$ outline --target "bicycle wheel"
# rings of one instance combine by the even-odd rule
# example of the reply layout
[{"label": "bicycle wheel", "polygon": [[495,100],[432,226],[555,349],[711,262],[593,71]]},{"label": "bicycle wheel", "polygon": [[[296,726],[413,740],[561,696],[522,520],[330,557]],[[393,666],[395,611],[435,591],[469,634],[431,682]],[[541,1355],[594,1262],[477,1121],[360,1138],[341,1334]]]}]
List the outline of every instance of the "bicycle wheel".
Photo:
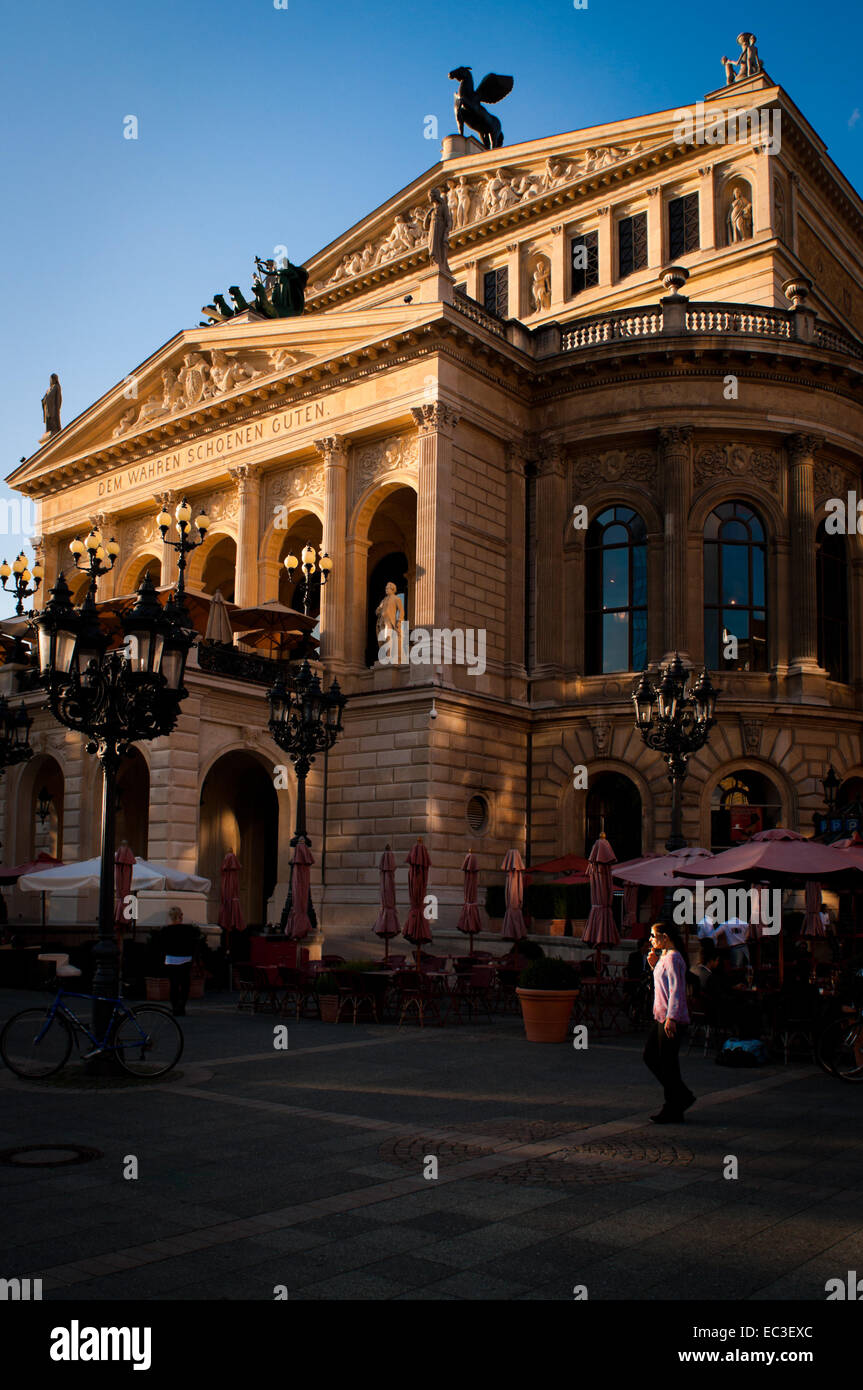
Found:
[{"label": "bicycle wheel", "polygon": [[848,1082],[863,1081],[863,1019],[845,1020],[839,1019],[830,1024],[820,1035],[816,1048],[816,1057],[820,1065],[832,1074]]},{"label": "bicycle wheel", "polygon": [[37,1008],[23,1011],[9,1019],[0,1035],[0,1054],[8,1067],[17,1075],[26,1079],[39,1079],[47,1077],[60,1070],[68,1059],[72,1045],[71,1031],[64,1018],[57,1013],[45,1029],[50,1010]]},{"label": "bicycle wheel", "polygon": [[117,1058],[127,1072],[137,1077],[154,1078],[165,1074],[174,1067],[182,1054],[184,1043],[183,1033],[172,1015],[156,1007],[142,1006],[123,1017],[115,1029],[113,1040]]}]

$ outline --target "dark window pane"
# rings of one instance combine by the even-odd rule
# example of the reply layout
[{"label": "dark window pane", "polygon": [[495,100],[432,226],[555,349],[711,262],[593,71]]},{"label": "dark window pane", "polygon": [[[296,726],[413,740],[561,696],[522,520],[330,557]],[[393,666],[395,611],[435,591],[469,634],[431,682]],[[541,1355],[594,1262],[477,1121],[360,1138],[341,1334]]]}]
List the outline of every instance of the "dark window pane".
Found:
[{"label": "dark window pane", "polygon": [[749,552],[748,547],[721,545],[721,562],[722,586],[721,601],[726,604],[746,604],[749,600],[749,585],[748,566]]},{"label": "dark window pane", "polygon": [[707,543],[704,548],[704,569],[705,603],[713,605],[717,604],[719,600],[718,593],[718,581],[719,555],[718,546],[712,543]]},{"label": "dark window pane", "polygon": [[629,670],[629,616],[625,613],[605,615],[603,621],[603,673]]},{"label": "dark window pane", "polygon": [[629,580],[628,549],[621,548],[604,552],[603,608],[608,609],[627,608],[629,604]]},{"label": "dark window pane", "polygon": [[672,200],[669,204],[668,214],[669,220],[669,253],[672,260],[679,256],[698,249],[699,245],[699,227],[698,194],[694,193]]},{"label": "dark window pane", "polygon": [[719,634],[718,609],[706,609],[704,617],[705,662],[708,666],[714,668],[719,668]]},{"label": "dark window pane", "polygon": [[619,277],[623,278],[647,266],[647,214],[641,213],[619,220],[618,227]]},{"label": "dark window pane", "polygon": [[723,522],[721,529],[721,537],[723,541],[739,541],[746,542],[750,539],[748,527],[738,520],[732,520]]},{"label": "dark window pane", "polygon": [[632,595],[632,604],[637,607],[645,606],[647,601],[647,578],[646,547],[641,544],[632,548],[632,569],[631,573]]},{"label": "dark window pane", "polygon": [[632,654],[630,670],[642,670],[647,663],[647,616],[645,608],[633,611],[632,620]]},{"label": "dark window pane", "polygon": [[629,543],[630,539],[630,534],[627,527],[618,523],[613,523],[605,528],[603,539],[603,546],[620,545],[625,545]]},{"label": "dark window pane", "polygon": [[572,294],[576,294],[599,283],[598,266],[598,232],[592,231],[582,234],[571,241]]},{"label": "dark window pane", "polygon": [[502,318],[508,317],[508,267],[504,266],[485,273],[484,278],[484,307],[490,313]]},{"label": "dark window pane", "polygon": [[763,550],[753,547],[752,552],[752,594],[751,600],[754,606],[763,607],[765,603],[765,556]]}]

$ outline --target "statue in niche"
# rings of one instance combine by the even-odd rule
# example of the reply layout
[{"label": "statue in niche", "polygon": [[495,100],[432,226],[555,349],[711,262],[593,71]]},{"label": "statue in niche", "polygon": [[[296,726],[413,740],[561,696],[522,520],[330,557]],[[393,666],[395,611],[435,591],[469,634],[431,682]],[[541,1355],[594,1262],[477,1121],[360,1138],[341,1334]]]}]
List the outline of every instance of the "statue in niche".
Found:
[{"label": "statue in niche", "polygon": [[466,176],[462,175],[458,178],[455,190],[456,196],[456,209],[454,224],[457,228],[462,228],[470,222],[471,218],[472,199],[471,192]]},{"label": "statue in niche", "polygon": [[48,389],[42,399],[43,418],[45,427],[45,439],[61,431],[60,412],[62,401],[62,394],[58,374],[52,372]]},{"label": "statue in niche", "polygon": [[449,274],[448,255],[448,240],[451,224],[448,205],[439,189],[431,188],[429,195],[430,208],[428,216],[428,249],[430,262],[445,274]]},{"label": "statue in niche", "polygon": [[531,301],[534,312],[538,312],[550,308],[551,298],[551,282],[550,263],[544,258],[540,258],[537,262],[534,270],[531,285]]},{"label": "statue in niche", "polygon": [[389,651],[389,664],[401,663],[403,659],[403,624],[405,620],[404,606],[394,582],[390,581],[386,584],[385,596],[376,608],[378,642],[381,647],[386,643]]},{"label": "statue in niche", "polygon": [[752,208],[751,201],[745,197],[742,188],[738,186],[734,188],[726,219],[727,233],[727,241],[729,245],[750,238],[752,234]]}]

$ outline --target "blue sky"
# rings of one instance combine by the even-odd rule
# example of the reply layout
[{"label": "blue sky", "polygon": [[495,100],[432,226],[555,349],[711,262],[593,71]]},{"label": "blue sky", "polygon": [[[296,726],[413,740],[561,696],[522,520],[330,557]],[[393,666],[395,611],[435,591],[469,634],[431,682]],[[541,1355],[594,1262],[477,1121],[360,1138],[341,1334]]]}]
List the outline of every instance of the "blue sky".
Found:
[{"label": "blue sky", "polygon": [[[859,74],[863,16],[859,5],[823,0],[816,10],[798,0],[748,0],[740,7],[632,0],[592,0],[578,11],[570,0],[482,0],[414,4],[380,0],[289,0],[284,10],[267,0],[150,0],[144,3],[42,0],[5,10],[2,179],[5,208],[0,224],[6,326],[0,387],[4,428],[1,476],[34,451],[42,426],[40,401],[53,370],[61,376],[66,424],[180,329],[196,326],[212,293],[250,284],[254,257],[284,243],[300,262],[436,161],[440,145],[423,137],[425,117],[436,114],[441,135],[454,129],[449,68],[470,63],[478,80],[487,69],[515,75],[515,90],[498,108],[507,144],[691,102],[722,84],[721,55],[736,56],[735,35],[744,27],[755,32],[768,74],[788,91],[853,184],[863,190],[863,82]],[[138,140],[123,139],[124,117],[138,118]],[[13,558],[21,537],[0,536]],[[11,608],[0,594],[0,616]]]}]

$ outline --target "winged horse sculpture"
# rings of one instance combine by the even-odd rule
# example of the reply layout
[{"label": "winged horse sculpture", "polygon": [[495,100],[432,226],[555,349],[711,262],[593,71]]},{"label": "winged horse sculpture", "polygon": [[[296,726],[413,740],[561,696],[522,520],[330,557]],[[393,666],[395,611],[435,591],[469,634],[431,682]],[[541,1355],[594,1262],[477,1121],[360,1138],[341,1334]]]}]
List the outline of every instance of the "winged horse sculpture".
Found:
[{"label": "winged horse sculpture", "polygon": [[459,134],[463,137],[465,124],[478,133],[486,150],[498,148],[503,145],[503,133],[499,119],[484,109],[482,102],[496,103],[510,93],[515,82],[512,77],[489,73],[482,80],[478,87],[474,87],[472,69],[467,65],[449,71],[449,78],[460,82],[454,97],[455,116]]}]

